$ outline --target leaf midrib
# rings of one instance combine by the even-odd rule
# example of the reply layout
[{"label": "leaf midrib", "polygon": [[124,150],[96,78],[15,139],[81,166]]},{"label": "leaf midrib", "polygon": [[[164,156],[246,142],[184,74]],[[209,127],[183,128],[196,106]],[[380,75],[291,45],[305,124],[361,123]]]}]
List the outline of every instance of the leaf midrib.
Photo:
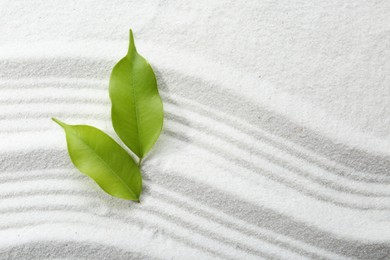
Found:
[{"label": "leaf midrib", "polygon": [[[135,87],[133,77],[130,77],[133,88],[132,89],[132,93],[134,101],[135,115],[136,121],[136,125],[138,141],[137,143],[139,152],[140,154],[139,156],[141,161],[142,158],[141,143],[141,141],[140,135],[139,128],[138,109],[136,96],[135,91]],[[133,66],[131,66],[131,69],[133,69]]]},{"label": "leaf midrib", "polygon": [[96,151],[93,147],[92,147],[76,134],[75,135],[72,131],[72,134],[76,136],[79,140],[91,150],[95,153],[92,154],[95,154],[107,167],[113,174],[126,188],[136,199],[137,197],[135,194],[128,186],[124,181],[112,168]]}]

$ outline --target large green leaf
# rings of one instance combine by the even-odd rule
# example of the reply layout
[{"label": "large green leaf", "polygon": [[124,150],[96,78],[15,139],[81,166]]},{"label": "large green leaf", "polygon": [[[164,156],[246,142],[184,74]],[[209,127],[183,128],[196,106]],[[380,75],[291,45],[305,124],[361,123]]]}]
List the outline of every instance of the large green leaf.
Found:
[{"label": "large green leaf", "polygon": [[85,125],[68,125],[54,118],[52,119],[61,126],[65,130],[68,149],[69,154],[72,161],[79,170],[90,177],[105,191],[110,195],[124,199],[139,201],[139,197],[142,189],[142,177],[137,165],[127,152],[109,136],[97,128]]},{"label": "large green leaf", "polygon": [[130,29],[130,41],[127,55],[117,63],[113,69],[110,79],[109,91],[112,104],[111,116],[114,129],[123,142],[141,159],[149,152],[159,136],[163,125],[163,108],[161,99],[158,92],[156,78],[154,73],[149,63],[141,56],[137,52],[132,31]]}]

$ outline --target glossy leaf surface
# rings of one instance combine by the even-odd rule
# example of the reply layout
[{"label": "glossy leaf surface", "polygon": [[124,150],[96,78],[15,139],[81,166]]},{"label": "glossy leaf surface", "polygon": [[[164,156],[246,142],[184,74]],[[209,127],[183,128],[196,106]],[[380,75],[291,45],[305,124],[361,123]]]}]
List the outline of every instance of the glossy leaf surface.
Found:
[{"label": "glossy leaf surface", "polygon": [[139,201],[139,197],[142,189],[142,178],[137,165],[128,153],[109,136],[97,128],[85,125],[68,125],[54,118],[52,119],[61,126],[65,131],[69,155],[73,163],[80,171],[93,179],[104,191],[113,196],[128,200],[132,200]]},{"label": "glossy leaf surface", "polygon": [[150,151],[160,134],[163,123],[163,108],[162,101],[158,92],[156,78],[152,68],[148,62],[141,56],[137,52],[132,31],[130,29],[130,41],[127,55],[116,64],[111,74],[109,90],[112,107],[111,113],[113,126],[116,132],[123,142],[141,159]]}]

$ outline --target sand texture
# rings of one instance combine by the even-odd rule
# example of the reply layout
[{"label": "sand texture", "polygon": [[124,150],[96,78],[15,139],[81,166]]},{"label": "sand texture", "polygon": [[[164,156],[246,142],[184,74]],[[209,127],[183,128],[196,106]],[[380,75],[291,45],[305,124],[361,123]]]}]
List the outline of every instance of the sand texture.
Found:
[{"label": "sand texture", "polygon": [[[307,259],[390,259],[390,1],[343,0],[315,1],[205,1],[13,1],[2,0],[0,4],[0,259]],[[114,198],[106,194],[90,179],[74,168],[67,153],[64,132],[49,119],[54,116],[67,123],[93,125],[107,132],[118,141],[111,124],[108,85],[111,68],[126,54],[130,27],[134,32],[138,51],[149,61],[155,71],[165,110],[164,128],[159,140],[143,162],[144,190],[139,204]]]}]

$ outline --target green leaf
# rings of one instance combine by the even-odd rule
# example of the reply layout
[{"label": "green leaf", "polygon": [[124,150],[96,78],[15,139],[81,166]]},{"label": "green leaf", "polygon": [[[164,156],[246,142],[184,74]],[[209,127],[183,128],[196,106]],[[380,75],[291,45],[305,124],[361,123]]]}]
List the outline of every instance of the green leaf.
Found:
[{"label": "green leaf", "polygon": [[111,74],[110,81],[109,90],[112,107],[111,113],[113,126],[116,132],[121,139],[141,160],[150,150],[160,135],[163,123],[163,107],[161,98],[158,92],[156,78],[152,68],[148,62],[141,56],[137,52],[132,31],[130,29],[130,41],[127,55],[116,64]]},{"label": "green leaf", "polygon": [[109,136],[97,128],[85,125],[68,125],[54,118],[51,118],[65,130],[69,155],[73,163],[80,171],[93,179],[104,191],[113,196],[124,199],[138,201],[142,188],[142,177],[137,165],[127,152]]}]

